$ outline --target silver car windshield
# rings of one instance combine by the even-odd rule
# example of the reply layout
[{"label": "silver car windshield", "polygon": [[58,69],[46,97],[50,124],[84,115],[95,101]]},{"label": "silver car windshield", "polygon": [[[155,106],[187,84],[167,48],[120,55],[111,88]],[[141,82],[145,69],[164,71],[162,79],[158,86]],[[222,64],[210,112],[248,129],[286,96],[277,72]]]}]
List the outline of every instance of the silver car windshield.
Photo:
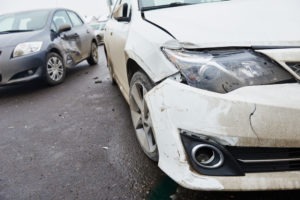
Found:
[{"label": "silver car windshield", "polygon": [[193,4],[207,3],[225,1],[229,1],[227,0],[139,0],[140,5],[140,9],[143,11],[157,9],[171,7],[181,6]]},{"label": "silver car windshield", "polygon": [[0,15],[0,33],[4,33],[21,32],[37,30],[42,29],[46,24],[49,13],[49,11],[45,10],[41,10],[43,11],[32,11],[15,13],[3,15]]}]

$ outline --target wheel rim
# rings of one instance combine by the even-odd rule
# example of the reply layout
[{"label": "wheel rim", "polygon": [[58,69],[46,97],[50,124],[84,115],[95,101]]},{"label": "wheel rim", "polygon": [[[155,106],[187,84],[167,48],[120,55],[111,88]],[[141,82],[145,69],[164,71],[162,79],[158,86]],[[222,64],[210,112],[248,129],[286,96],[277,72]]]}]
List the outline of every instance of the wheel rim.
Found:
[{"label": "wheel rim", "polygon": [[94,61],[96,62],[98,59],[98,54],[97,47],[93,42],[92,49],[92,56]]},{"label": "wheel rim", "polygon": [[153,153],[156,151],[157,147],[154,137],[151,118],[148,108],[145,101],[144,100],[144,96],[147,92],[147,90],[143,85],[139,83],[135,83],[132,87],[130,94],[130,102],[131,114],[133,123],[136,133],[138,139],[144,151],[149,154]]},{"label": "wheel rim", "polygon": [[47,63],[47,72],[49,76],[49,78],[53,80],[53,81],[57,81],[61,80],[64,75],[64,67],[62,61],[57,57],[54,56],[50,58],[49,59]]}]

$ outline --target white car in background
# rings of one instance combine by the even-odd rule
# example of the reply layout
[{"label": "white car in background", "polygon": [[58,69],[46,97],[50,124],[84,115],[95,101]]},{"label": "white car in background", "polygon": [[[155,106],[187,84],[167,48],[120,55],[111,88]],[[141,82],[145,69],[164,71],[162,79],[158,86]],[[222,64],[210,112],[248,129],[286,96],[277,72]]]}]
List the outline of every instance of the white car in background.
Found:
[{"label": "white car in background", "polygon": [[163,1],[153,0],[116,0],[111,16],[107,23],[104,40],[109,69],[113,80],[117,84],[130,106],[132,119],[137,138],[145,154],[151,159],[157,161],[160,168],[180,185],[187,188],[198,190],[255,190],[300,189],[300,83],[300,1],[296,0],[170,0]]}]

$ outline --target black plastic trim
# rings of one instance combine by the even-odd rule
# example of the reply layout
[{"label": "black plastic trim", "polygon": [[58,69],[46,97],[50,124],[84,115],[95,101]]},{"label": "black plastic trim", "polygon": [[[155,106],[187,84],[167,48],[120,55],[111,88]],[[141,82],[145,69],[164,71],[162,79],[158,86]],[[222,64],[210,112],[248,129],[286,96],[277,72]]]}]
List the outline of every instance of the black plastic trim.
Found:
[{"label": "black plastic trim", "polygon": [[[272,172],[287,171],[291,171],[300,170],[300,162],[299,160],[291,160],[299,158],[300,158],[300,148],[283,148],[277,147],[279,148],[271,147],[241,147],[227,146],[226,148],[238,161],[240,165],[244,172],[248,173],[259,172]],[[247,161],[255,160],[257,162],[247,162]],[[290,161],[283,161],[286,159],[291,159]]]},{"label": "black plastic trim", "polygon": [[[193,135],[188,135],[184,132],[181,133],[181,138],[187,154],[188,160],[190,164],[193,168],[194,170],[203,175],[218,176],[243,176],[245,175],[243,171],[234,157],[221,145],[212,140],[209,139],[205,140]],[[200,144],[208,144],[213,146],[217,148],[223,153],[224,157],[224,161],[222,165],[218,168],[212,169],[205,168],[198,165],[193,161],[191,153],[194,146],[198,145]]]}]

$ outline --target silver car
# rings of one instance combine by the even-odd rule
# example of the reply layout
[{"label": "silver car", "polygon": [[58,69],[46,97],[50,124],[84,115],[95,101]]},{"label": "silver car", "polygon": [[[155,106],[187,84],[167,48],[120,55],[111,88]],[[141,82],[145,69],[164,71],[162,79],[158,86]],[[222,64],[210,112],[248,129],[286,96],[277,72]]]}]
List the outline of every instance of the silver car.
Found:
[{"label": "silver car", "polygon": [[90,65],[95,65],[98,61],[98,53],[96,39],[91,28],[85,24],[78,14],[73,11],[66,9],[45,9],[41,10],[26,11],[0,15],[0,85],[5,85],[29,81],[38,78],[42,78],[50,85],[55,85],[63,82],[66,75],[66,68],[71,68],[83,60],[87,60]]}]

